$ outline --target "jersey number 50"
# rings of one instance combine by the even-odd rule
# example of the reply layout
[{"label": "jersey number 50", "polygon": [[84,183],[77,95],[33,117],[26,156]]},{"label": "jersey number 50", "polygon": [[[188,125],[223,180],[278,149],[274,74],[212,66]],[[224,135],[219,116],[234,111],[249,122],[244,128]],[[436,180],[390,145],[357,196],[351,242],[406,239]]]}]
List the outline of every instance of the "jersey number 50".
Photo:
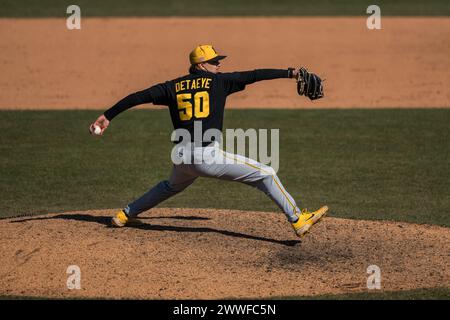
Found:
[{"label": "jersey number 50", "polygon": [[[209,95],[207,91],[198,91],[193,96],[193,105],[192,102],[192,93],[177,94],[177,101],[180,119],[182,121],[187,121],[191,119],[194,114],[195,119],[205,118],[209,115],[210,111],[209,104]],[[194,110],[192,109],[194,105]]]}]

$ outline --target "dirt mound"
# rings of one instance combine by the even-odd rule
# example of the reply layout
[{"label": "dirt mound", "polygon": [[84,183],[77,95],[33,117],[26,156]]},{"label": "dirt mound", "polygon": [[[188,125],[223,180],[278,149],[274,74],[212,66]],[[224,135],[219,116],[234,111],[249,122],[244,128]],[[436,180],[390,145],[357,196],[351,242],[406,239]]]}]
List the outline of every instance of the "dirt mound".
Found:
[{"label": "dirt mound", "polygon": [[281,68],[305,66],[325,78],[325,98],[314,102],[297,96],[294,81],[273,80],[251,85],[246,91],[230,96],[227,105],[232,108],[319,108],[450,107],[449,83],[450,53],[449,39],[450,21],[449,17],[414,17],[408,18],[382,17],[382,30],[369,30],[366,26],[366,17],[321,17],[246,18],[82,18],[82,30],[67,30],[64,19],[0,19],[0,67],[0,109],[71,109],[82,108],[105,109],[130,93],[185,74],[188,68],[188,52],[198,44],[213,43],[217,49],[228,56],[221,70],[226,72],[259,68]]},{"label": "dirt mound", "polygon": [[[450,286],[449,254],[450,250],[450,232],[448,228],[399,222],[359,221],[328,217],[300,242],[293,233],[282,214],[209,209],[155,209],[141,217],[141,221],[128,228],[116,229],[108,226],[113,210],[89,211],[0,220],[1,238],[0,295],[18,295],[64,297],[79,296],[90,297],[188,299],[309,295],[367,290],[367,267],[372,264],[381,267],[381,285],[383,290],[409,289],[442,286]],[[66,269],[71,265],[78,265],[81,271],[81,289],[68,290]]]}]

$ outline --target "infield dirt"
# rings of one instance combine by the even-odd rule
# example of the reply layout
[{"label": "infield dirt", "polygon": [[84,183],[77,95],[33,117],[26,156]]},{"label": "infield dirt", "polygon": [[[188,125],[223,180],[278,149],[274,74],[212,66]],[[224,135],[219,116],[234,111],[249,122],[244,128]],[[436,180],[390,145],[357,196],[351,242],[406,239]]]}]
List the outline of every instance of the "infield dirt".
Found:
[{"label": "infield dirt", "polygon": [[[270,213],[207,209],[169,209],[159,208],[142,215],[141,222],[126,228],[116,229],[108,226],[114,210],[85,211],[1,220],[0,225],[2,263],[0,267],[0,295],[16,295],[62,297],[154,298],[159,299],[215,299],[237,297],[263,297],[309,295],[367,291],[367,268],[371,265],[380,266],[382,290],[396,290],[450,286],[449,254],[450,250],[450,233],[448,228],[399,222],[363,221],[333,218],[332,214],[315,227],[310,234],[299,241],[281,213]],[[81,271],[81,290],[69,290],[66,284],[69,276],[66,272],[69,265],[78,265]]]},{"label": "infield dirt", "polygon": [[368,30],[365,17],[305,18],[236,18],[82,18],[81,30],[68,30],[64,19],[0,19],[0,64],[2,71],[0,75],[0,109],[66,109],[107,108],[128,94],[187,73],[189,52],[198,44],[212,43],[220,53],[228,55],[221,68],[224,72],[262,68],[281,68],[305,66],[325,79],[325,98],[313,103],[297,96],[294,82],[285,80],[268,81],[249,86],[246,91],[230,96],[227,106],[234,108],[331,108],[450,107],[450,94],[448,90],[450,79],[450,18],[382,18],[382,30]]}]

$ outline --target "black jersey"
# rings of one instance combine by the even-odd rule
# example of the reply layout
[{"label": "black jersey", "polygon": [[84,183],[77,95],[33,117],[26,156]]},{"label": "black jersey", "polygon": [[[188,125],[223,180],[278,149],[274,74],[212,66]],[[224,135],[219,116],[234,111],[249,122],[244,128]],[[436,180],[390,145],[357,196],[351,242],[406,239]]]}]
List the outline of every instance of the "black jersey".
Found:
[{"label": "black jersey", "polygon": [[205,131],[209,129],[216,129],[222,131],[224,110],[227,96],[245,89],[246,85],[259,81],[280,78],[288,78],[289,74],[287,69],[259,69],[250,71],[227,73],[218,73],[216,74],[195,69],[189,74],[185,76],[153,86],[145,90],[137,92],[126,97],[104,113],[105,117],[110,121],[118,114],[134,106],[146,103],[152,103],[158,105],[164,105],[169,107],[170,114],[174,129],[185,129],[189,131],[192,137],[194,137],[194,121],[201,121],[202,127],[202,136]]}]

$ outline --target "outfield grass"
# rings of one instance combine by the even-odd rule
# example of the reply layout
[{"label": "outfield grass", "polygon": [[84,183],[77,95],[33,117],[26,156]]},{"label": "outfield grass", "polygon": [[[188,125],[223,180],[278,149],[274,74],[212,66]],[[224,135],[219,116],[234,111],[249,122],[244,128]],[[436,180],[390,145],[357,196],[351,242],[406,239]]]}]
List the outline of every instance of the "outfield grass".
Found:
[{"label": "outfield grass", "polygon": [[[405,221],[450,226],[449,168],[450,110],[227,110],[224,126],[231,128],[280,128],[280,169],[278,173],[285,186],[301,207],[314,208],[326,203],[331,209],[330,216],[360,219],[376,219]],[[78,210],[122,207],[143,193],[150,187],[168,176],[171,170],[170,153],[173,146],[169,139],[172,128],[167,110],[129,110],[115,119],[103,137],[93,137],[88,134],[88,124],[98,116],[99,111],[0,111],[0,198],[0,217],[21,215]],[[245,210],[278,211],[277,207],[263,194],[253,188],[237,183],[201,178],[185,191],[161,205],[171,207],[228,208]]]},{"label": "outfield grass", "polygon": [[[178,0],[130,0],[126,1],[116,0],[109,1],[91,0],[78,0],[75,4],[79,5],[83,16],[237,16],[303,16],[318,15],[322,16],[333,15],[367,15],[366,10],[371,2],[359,0],[318,0],[314,1],[304,0],[199,0],[184,1]],[[66,8],[74,2],[66,0],[3,0],[1,5],[0,16],[5,17],[67,17]],[[380,5],[382,16],[392,15],[403,16],[419,15],[430,16],[450,16],[450,3],[446,0],[431,0],[427,1],[415,0],[378,0],[374,4]]]}]

